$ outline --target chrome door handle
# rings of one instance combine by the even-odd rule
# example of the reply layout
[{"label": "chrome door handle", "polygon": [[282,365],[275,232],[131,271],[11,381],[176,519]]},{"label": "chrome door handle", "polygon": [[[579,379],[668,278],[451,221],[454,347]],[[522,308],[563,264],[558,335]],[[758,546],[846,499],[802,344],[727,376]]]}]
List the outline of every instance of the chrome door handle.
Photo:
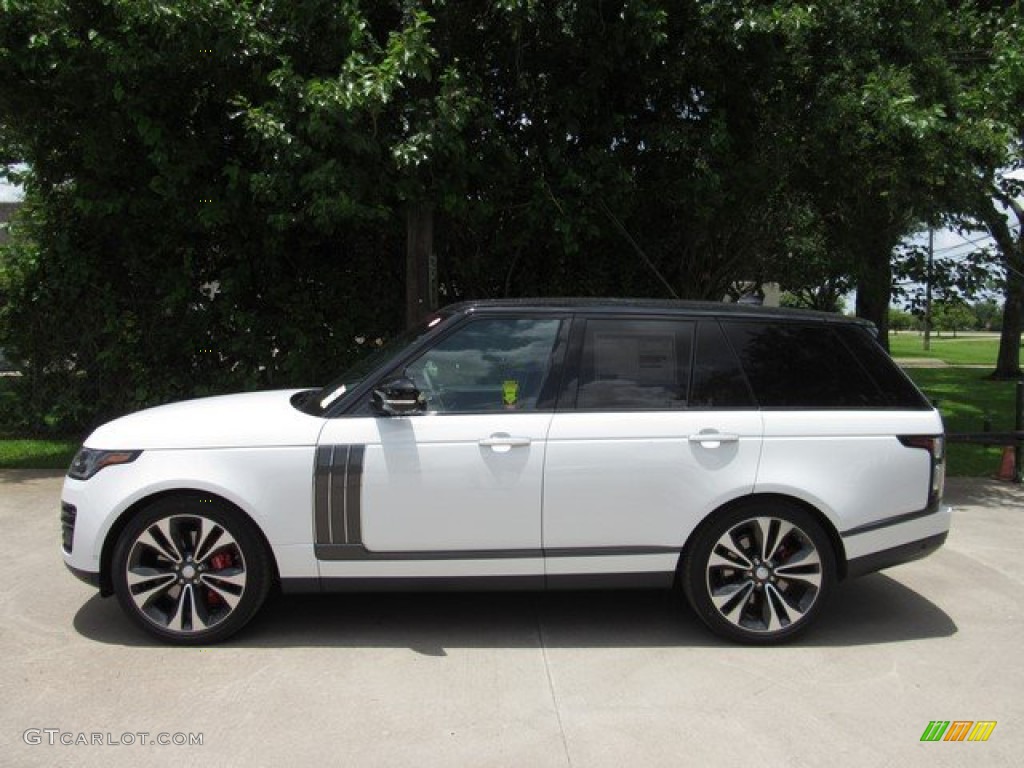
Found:
[{"label": "chrome door handle", "polygon": [[725,433],[721,433],[713,431],[703,431],[697,434],[691,435],[687,438],[690,443],[696,443],[707,448],[716,448],[725,443],[734,443],[739,441],[739,436],[735,434]]},{"label": "chrome door handle", "polygon": [[479,439],[478,444],[482,447],[490,447],[498,450],[502,449],[507,450],[513,447],[529,446],[532,438],[512,436],[504,433],[496,433],[487,438]]}]

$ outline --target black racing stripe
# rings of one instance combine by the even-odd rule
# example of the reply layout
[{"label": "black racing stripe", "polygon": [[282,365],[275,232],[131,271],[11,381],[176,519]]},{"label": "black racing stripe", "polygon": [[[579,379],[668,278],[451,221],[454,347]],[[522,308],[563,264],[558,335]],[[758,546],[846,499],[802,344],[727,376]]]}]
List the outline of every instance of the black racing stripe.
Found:
[{"label": "black racing stripe", "polygon": [[362,479],[365,451],[365,445],[353,445],[349,455],[346,486],[346,543],[351,544],[361,544],[361,513]]},{"label": "black racing stripe", "polygon": [[317,449],[314,483],[314,508],[315,544],[330,544],[328,516],[329,502],[329,479],[331,450],[329,446],[322,446]]}]

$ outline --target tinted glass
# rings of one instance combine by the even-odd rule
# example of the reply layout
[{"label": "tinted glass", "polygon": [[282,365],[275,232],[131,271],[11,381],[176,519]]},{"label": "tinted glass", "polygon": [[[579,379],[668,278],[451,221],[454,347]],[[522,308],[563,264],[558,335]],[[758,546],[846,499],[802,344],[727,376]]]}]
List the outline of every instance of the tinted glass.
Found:
[{"label": "tinted glass", "polygon": [[883,403],[889,406],[916,409],[931,409],[930,404],[892,360],[867,329],[860,327],[839,327],[836,331],[878,387]]},{"label": "tinted glass", "polygon": [[868,408],[888,405],[878,388],[840,338],[833,326],[823,324],[723,322],[723,328],[738,356],[758,402],[763,407],[823,408]]},{"label": "tinted glass", "polygon": [[690,406],[696,408],[734,408],[751,407],[755,405],[738,360],[717,321],[702,321],[698,324]]},{"label": "tinted glass", "polygon": [[448,413],[533,410],[551,364],[552,352],[561,321],[557,319],[482,318],[468,323],[425,352],[407,367],[406,373],[426,397],[429,412]]},{"label": "tinted glass", "polygon": [[641,409],[668,410],[686,408],[694,323],[662,320],[588,320],[584,337],[577,407],[587,409]]}]

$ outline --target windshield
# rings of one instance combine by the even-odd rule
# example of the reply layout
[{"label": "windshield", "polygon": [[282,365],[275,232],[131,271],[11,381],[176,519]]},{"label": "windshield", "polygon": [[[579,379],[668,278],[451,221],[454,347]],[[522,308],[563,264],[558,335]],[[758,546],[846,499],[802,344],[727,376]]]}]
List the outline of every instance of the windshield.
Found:
[{"label": "windshield", "polygon": [[303,410],[318,415],[322,414],[348,391],[369,374],[447,319],[450,315],[442,312],[433,314],[421,323],[395,336],[361,358],[343,373],[309,398]]}]

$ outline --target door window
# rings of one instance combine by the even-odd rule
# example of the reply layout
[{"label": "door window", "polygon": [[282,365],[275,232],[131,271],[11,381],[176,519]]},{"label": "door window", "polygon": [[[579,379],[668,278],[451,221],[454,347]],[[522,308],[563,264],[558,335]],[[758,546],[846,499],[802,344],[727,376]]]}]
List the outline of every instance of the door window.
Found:
[{"label": "door window", "polygon": [[480,318],[466,324],[425,352],[407,367],[406,374],[426,397],[428,410],[437,413],[461,413],[535,410],[550,369],[561,320],[542,318]]},{"label": "door window", "polygon": [[632,320],[588,320],[584,337],[577,405],[581,409],[621,410],[625,409],[670,410],[686,408],[687,404],[694,322],[636,319]]}]

